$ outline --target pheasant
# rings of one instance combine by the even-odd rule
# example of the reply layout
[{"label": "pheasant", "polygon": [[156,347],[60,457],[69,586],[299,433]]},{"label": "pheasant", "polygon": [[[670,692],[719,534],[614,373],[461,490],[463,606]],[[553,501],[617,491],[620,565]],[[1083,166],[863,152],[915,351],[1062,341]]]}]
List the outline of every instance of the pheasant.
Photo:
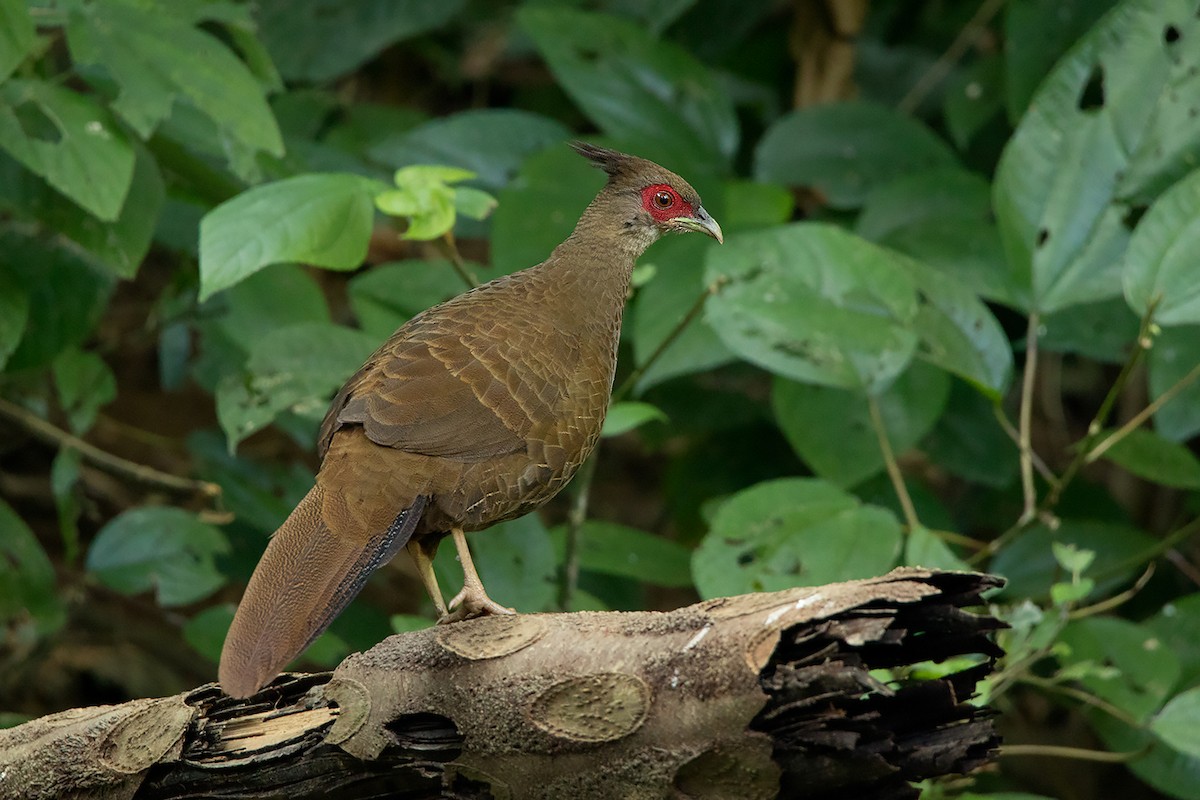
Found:
[{"label": "pheasant", "polygon": [[[596,445],[611,395],[623,309],[634,261],[664,233],[697,231],[722,241],[720,225],[703,209],[697,192],[682,178],[650,161],[589,144],[573,143],[574,149],[608,174],[607,184],[584,211],[573,232],[541,264],[489,282],[415,316],[396,331],[338,391],[319,431],[318,448],[322,461],[315,484],[271,539],[251,578],[224,643],[219,670],[220,685],[231,697],[249,697],[272,679],[334,621],[373,572],[406,548],[444,624],[486,614],[514,613],[488,597],[472,561],[464,534],[524,515],[549,501],[571,478]],[[439,543],[446,536],[453,538],[464,573],[463,590],[446,605],[431,564]]]}]

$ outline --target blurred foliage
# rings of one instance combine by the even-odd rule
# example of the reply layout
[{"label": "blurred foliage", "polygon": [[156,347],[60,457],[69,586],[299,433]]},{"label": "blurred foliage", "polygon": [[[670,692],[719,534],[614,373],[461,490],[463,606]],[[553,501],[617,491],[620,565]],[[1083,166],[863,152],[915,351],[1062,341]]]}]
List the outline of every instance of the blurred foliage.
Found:
[{"label": "blurred foliage", "polygon": [[[546,511],[472,537],[480,570],[494,598],[523,610],[664,608],[706,597],[871,576],[903,564],[993,570],[1010,580],[990,601],[1012,627],[1000,636],[1009,653],[978,699],[995,705],[1012,750],[988,774],[921,787],[928,798],[1200,797],[1200,379],[1200,169],[1200,10],[1194,0],[863,1],[867,18],[853,30],[828,31],[823,0],[449,2],[0,0],[0,725],[75,705],[172,692],[211,678],[235,601],[267,539],[311,483],[315,430],[331,394],[388,333],[416,313],[481,281],[538,263],[569,231],[603,178],[562,144],[577,135],[658,160],[689,178],[728,234],[724,247],[701,237],[667,238],[647,252],[635,276],[613,408],[596,458]],[[428,625],[431,611],[407,562],[381,572],[302,661],[324,667],[390,633]],[[444,587],[462,579],[446,547],[434,564]],[[824,76],[822,103],[805,99],[816,73]]]}]

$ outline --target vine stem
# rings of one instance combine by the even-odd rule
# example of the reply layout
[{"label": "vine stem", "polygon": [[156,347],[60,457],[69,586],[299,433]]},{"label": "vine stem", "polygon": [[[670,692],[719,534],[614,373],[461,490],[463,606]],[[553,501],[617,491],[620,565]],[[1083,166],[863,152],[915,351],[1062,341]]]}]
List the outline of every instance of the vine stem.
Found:
[{"label": "vine stem", "polygon": [[1036,310],[1029,314],[1026,342],[1026,353],[1019,411],[1018,444],[1023,496],[1023,509],[1018,525],[1025,526],[1035,518],[1037,509],[1037,499],[1033,473],[1033,453],[1031,439],[1033,394],[1037,366],[1038,346],[1038,332],[1040,317]]},{"label": "vine stem", "polygon": [[107,452],[57,427],[18,405],[0,398],[0,414],[19,425],[37,438],[58,447],[75,450],[86,460],[113,474],[131,479],[143,484],[156,486],[178,492],[199,493],[207,497],[216,498],[222,494],[221,487],[215,483],[181,477],[163,472],[147,465],[140,464]]},{"label": "vine stem", "polygon": [[1000,757],[1027,756],[1042,756],[1111,763],[1121,763],[1129,761],[1141,755],[1145,749],[1126,752],[1113,752],[1092,750],[1065,746],[1045,745],[1015,745],[1000,745],[999,752]]},{"label": "vine stem", "polygon": [[929,69],[925,71],[898,103],[897,108],[902,113],[912,113],[935,87],[950,74],[956,64],[983,33],[991,19],[1001,10],[1007,0],[983,0],[973,17],[969,20],[946,50]]},{"label": "vine stem", "polygon": [[456,241],[452,231],[447,231],[439,240],[454,269],[470,290],[480,285],[477,276],[468,268],[457,247]]},{"label": "vine stem", "polygon": [[1027,675],[1016,682],[1036,687],[1048,692],[1060,694],[1078,701],[1086,705],[1097,709],[1122,722],[1136,729],[1144,729],[1144,724],[1128,713],[1097,696],[1085,691],[1034,675]]},{"label": "vine stem", "polygon": [[1193,369],[1117,430],[1087,453],[1084,459],[1085,463],[1090,464],[1101,457],[1107,450],[1127,436],[1132,431],[1138,428],[1160,409],[1197,379],[1200,378],[1200,364],[1197,364]]},{"label": "vine stem", "polygon": [[910,532],[921,525],[889,440],[886,428],[877,399],[874,395],[868,395],[868,407],[872,426],[875,431],[888,474],[898,498]]}]

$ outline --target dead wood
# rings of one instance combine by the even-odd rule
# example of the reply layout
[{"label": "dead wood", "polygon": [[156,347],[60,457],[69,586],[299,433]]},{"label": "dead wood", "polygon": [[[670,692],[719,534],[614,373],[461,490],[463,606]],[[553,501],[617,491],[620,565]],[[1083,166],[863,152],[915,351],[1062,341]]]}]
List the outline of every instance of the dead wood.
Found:
[{"label": "dead wood", "polygon": [[[994,618],[963,611],[999,580],[985,575],[903,569],[875,579],[708,601],[670,613],[612,612],[492,617],[396,636],[346,660],[332,673],[284,676],[247,701],[233,701],[211,684],[177,696],[61,712],[0,733],[0,798],[96,800],[187,798],[567,798],[915,798],[908,781],[974,770],[992,758],[998,741],[987,712],[967,702],[1000,653],[988,635],[1000,625]],[[910,671],[911,665],[954,658],[963,667],[940,678]]]}]

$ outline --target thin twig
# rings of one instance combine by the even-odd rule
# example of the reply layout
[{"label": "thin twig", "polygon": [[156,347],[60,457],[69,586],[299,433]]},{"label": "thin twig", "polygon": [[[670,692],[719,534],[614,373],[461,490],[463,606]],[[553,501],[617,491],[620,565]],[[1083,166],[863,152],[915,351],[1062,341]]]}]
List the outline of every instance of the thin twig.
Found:
[{"label": "thin twig", "polygon": [[1165,552],[1166,559],[1190,580],[1200,587],[1200,573],[1182,553],[1175,549],[1172,549]]},{"label": "thin twig", "polygon": [[1033,392],[1037,366],[1039,314],[1036,310],[1029,314],[1026,342],[1026,356],[1021,394],[1019,413],[1018,443],[1023,496],[1023,510],[1018,524],[1025,525],[1035,519],[1037,499],[1033,475],[1033,453],[1031,440]]},{"label": "thin twig", "polygon": [[1155,563],[1151,561],[1134,585],[1125,591],[1097,603],[1077,609],[1068,614],[1069,619],[1074,620],[1107,612],[1120,606],[1134,597],[1143,589],[1155,572]]},{"label": "thin twig", "polygon": [[564,561],[559,590],[558,602],[560,610],[569,612],[577,588],[580,565],[582,528],[587,519],[590,491],[596,469],[597,453],[594,451],[581,467],[574,483],[575,492],[568,512]]},{"label": "thin twig", "polygon": [[1122,752],[1112,752],[1053,745],[1017,745],[1008,744],[999,746],[999,757],[1028,756],[1041,756],[1112,763],[1125,763],[1143,754],[1145,748],[1134,751]]},{"label": "thin twig", "polygon": [[1135,346],[1089,425],[1087,434],[1075,450],[1075,454],[1065,470],[1057,485],[1053,486],[1044,501],[1042,507],[1045,511],[1052,508],[1057,504],[1065,490],[1078,474],[1101,433],[1114,405],[1144,353],[1151,345],[1154,331],[1153,316],[1157,306],[1157,301],[1153,301],[1147,309],[1141,321]]},{"label": "thin twig", "polygon": [[1084,458],[1085,463],[1092,463],[1101,457],[1110,448],[1144,423],[1154,414],[1198,378],[1200,378],[1200,364],[1197,364],[1193,369],[1143,409],[1086,454]]},{"label": "thin twig", "polygon": [[180,477],[109,453],[57,427],[25,409],[4,399],[0,399],[0,414],[16,423],[41,440],[58,447],[76,450],[85,459],[110,473],[129,478],[141,483],[185,493],[199,493],[212,498],[221,496],[221,486],[211,482]]},{"label": "thin twig", "polygon": [[612,401],[616,402],[626,396],[651,367],[699,315],[709,297],[716,294],[729,279],[721,276],[703,290],[689,310],[643,363],[634,369],[622,382],[612,394]]},{"label": "thin twig", "polygon": [[876,396],[868,395],[868,405],[871,422],[876,435],[888,474],[898,498],[910,531],[920,527],[920,522],[900,469],[891,446]]},{"label": "thin twig", "polygon": [[959,33],[947,49],[937,60],[917,81],[900,101],[897,107],[900,112],[907,114],[912,113],[935,87],[950,74],[954,66],[980,37],[991,20],[1003,7],[1005,0],[984,0],[976,12]]},{"label": "thin twig", "polygon": [[[993,405],[993,411],[1002,429],[1019,448],[1020,442],[1019,433],[1008,418],[1001,405],[997,403]],[[1037,453],[1031,451],[1030,455],[1034,466],[1038,472],[1049,485],[1054,486],[1058,484],[1058,478]]]},{"label": "thin twig", "polygon": [[476,275],[468,268],[457,247],[456,241],[452,231],[447,231],[439,241],[443,250],[447,255],[455,271],[469,288],[475,288],[480,284]]},{"label": "thin twig", "polygon": [[1027,675],[1016,682],[1036,687],[1074,699],[1084,704],[1097,709],[1136,729],[1140,729],[1144,727],[1143,723],[1128,713],[1097,696],[1085,691],[1034,675]]}]

